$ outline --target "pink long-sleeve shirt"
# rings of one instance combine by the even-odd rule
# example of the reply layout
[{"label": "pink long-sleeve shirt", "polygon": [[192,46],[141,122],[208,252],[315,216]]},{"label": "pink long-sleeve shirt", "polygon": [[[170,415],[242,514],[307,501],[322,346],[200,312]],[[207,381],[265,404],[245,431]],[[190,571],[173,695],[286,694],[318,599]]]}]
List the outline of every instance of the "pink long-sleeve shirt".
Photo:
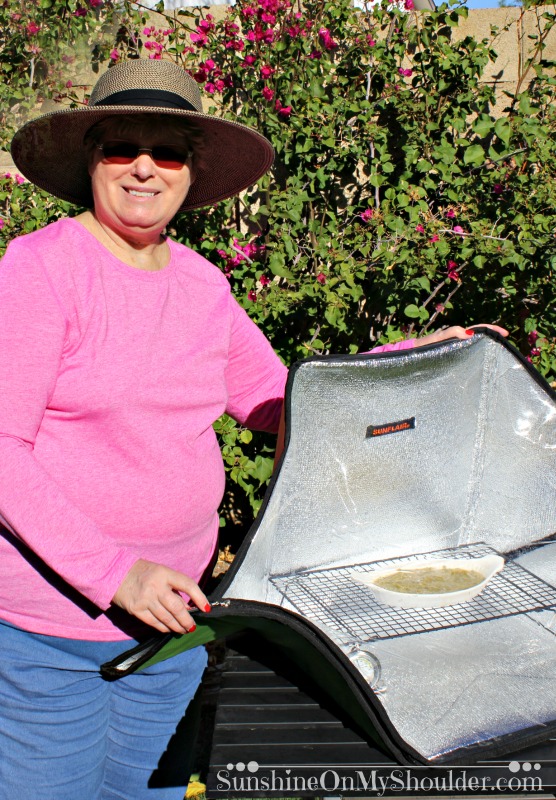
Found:
[{"label": "pink long-sleeve shirt", "polygon": [[191,250],[170,240],[171,260],[165,270],[150,272],[130,267],[113,256],[76,220],[66,219],[11,242],[0,268],[0,519],[13,535],[0,536],[0,618],[26,630],[77,639],[108,640],[127,636],[104,614],[118,586],[138,557],[161,563],[199,580],[214,550],[218,528],[217,509],[224,489],[224,470],[212,424],[224,411],[255,428],[276,430],[287,372],[264,336],[231,296],[228,281],[215,267]]},{"label": "pink long-sleeve shirt", "polygon": [[[0,619],[30,631],[76,639],[119,640],[134,630],[121,625],[122,611],[114,615],[109,603],[121,582],[138,557],[164,564],[199,580],[216,546],[219,504],[224,490],[224,469],[212,424],[224,411],[250,427],[266,430],[277,429],[287,372],[264,336],[231,296],[228,281],[216,267],[189,249],[170,240],[171,260],[165,270],[150,272],[130,267],[113,256],[77,220],[65,219],[11,242],[0,268],[0,523]],[[412,346],[405,342],[385,350]]]}]

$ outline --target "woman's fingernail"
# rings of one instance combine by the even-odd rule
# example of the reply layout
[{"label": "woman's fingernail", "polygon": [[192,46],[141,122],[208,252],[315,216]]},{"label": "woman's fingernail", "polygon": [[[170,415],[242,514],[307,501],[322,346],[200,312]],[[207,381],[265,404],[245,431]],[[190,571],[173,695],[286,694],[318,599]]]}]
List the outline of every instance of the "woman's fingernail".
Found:
[{"label": "woman's fingernail", "polygon": [[196,629],[197,627],[195,623],[194,623],[191,628],[187,630],[187,633],[193,633]]},{"label": "woman's fingernail", "polygon": [[466,334],[471,336],[474,335],[475,331],[471,329],[466,329],[465,332]]},{"label": "woman's fingernail", "polygon": [[211,606],[208,602],[203,609],[205,613],[207,613],[211,611]]}]

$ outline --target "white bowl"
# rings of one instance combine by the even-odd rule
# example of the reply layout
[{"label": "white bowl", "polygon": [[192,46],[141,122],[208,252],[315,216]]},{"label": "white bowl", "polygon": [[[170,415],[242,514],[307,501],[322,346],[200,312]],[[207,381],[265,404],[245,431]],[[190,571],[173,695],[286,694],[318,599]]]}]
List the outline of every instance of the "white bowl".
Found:
[{"label": "white bowl", "polygon": [[[503,557],[495,554],[477,558],[439,559],[429,560],[421,559],[405,563],[398,567],[387,567],[366,573],[353,573],[349,578],[364,585],[371,590],[377,601],[383,604],[401,608],[433,608],[458,604],[468,601],[479,594],[494,575],[503,569],[505,562]],[[480,582],[469,588],[449,592],[418,594],[395,591],[376,585],[375,580],[395,573],[401,570],[406,571],[420,569],[424,567],[441,567],[467,569],[479,572],[485,578]]]}]

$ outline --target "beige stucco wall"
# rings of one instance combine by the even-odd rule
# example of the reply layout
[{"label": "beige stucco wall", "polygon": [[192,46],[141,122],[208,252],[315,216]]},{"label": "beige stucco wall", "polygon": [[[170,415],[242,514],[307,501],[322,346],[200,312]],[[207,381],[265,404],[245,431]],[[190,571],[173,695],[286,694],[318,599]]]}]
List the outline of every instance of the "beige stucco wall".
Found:
[{"label": "beige stucco wall", "polygon": [[[492,44],[497,54],[496,60],[488,65],[485,74],[485,80],[495,87],[497,99],[495,114],[501,114],[508,102],[505,92],[513,93],[525,71],[525,64],[535,46],[535,41],[532,37],[536,37],[543,28],[542,7],[523,12],[519,7],[499,7],[490,9],[470,9],[468,19],[461,21],[454,34],[458,39],[468,36],[472,36],[479,40],[492,38],[491,28],[495,26],[498,30]],[[543,53],[543,58],[556,60],[556,27],[549,32],[546,41],[546,47]],[[0,172],[6,172],[14,169],[9,154],[0,151]],[[210,12],[217,20],[225,14],[227,5],[210,6]],[[167,19],[152,12],[152,23],[158,27],[167,27]],[[91,72],[90,80],[92,84],[96,78]],[[169,11],[168,16],[176,15],[177,11]],[[527,74],[521,85],[526,86]],[[418,14],[427,12],[414,12]]]},{"label": "beige stucco wall", "polygon": [[[495,87],[497,98],[496,112],[501,113],[507,102],[504,92],[514,93],[521,79],[521,89],[525,88],[532,74],[531,70],[526,67],[527,62],[535,52],[539,35],[544,29],[545,21],[541,18],[545,10],[554,11],[553,7],[547,8],[541,7],[533,8],[525,12],[519,7],[501,7],[490,9],[470,9],[468,19],[461,22],[455,33],[457,39],[470,35],[479,40],[492,38],[491,27],[497,27],[498,33],[493,40],[493,48],[497,54],[496,60],[488,64],[485,73],[485,80]],[[545,46],[542,57],[546,59],[556,59],[556,29],[552,29],[546,37]]]}]

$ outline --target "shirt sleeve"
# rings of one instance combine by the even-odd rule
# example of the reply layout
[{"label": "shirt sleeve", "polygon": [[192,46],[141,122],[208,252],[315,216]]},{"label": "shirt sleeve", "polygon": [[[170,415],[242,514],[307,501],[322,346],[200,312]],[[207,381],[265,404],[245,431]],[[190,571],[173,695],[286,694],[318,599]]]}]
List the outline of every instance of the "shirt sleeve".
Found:
[{"label": "shirt sleeve", "polygon": [[235,300],[231,297],[231,309],[232,319],[228,365],[226,371],[226,378],[228,393],[227,413],[246,427],[276,433],[278,429],[288,371],[272,348],[271,344],[262,332]]},{"label": "shirt sleeve", "polygon": [[63,490],[34,457],[34,447],[38,431],[55,386],[68,331],[68,316],[41,262],[40,255],[17,239],[9,247],[0,265],[0,521],[64,579],[100,608],[106,609],[119,585],[138,557],[118,545],[66,497]]},{"label": "shirt sleeve", "polygon": [[415,339],[407,339],[394,343],[377,346],[370,351],[362,354],[374,353],[389,352],[410,349],[415,347]]}]

